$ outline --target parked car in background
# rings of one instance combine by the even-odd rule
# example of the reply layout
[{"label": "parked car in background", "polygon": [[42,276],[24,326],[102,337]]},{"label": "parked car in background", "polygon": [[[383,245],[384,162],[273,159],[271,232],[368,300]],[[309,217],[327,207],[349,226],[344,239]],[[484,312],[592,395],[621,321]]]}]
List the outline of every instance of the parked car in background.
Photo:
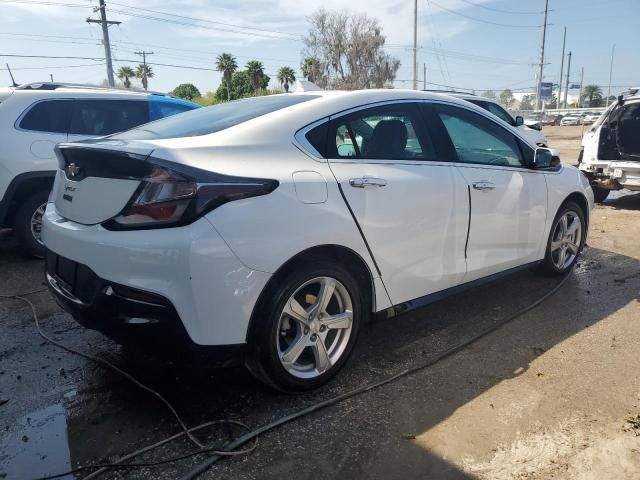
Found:
[{"label": "parked car in background", "polygon": [[602,112],[588,112],[583,116],[582,120],[582,124],[585,125],[590,125],[594,123],[599,119],[602,114]]},{"label": "parked car in background", "polygon": [[182,358],[216,359],[217,364],[244,362],[259,379],[282,391],[308,390],[326,383],[345,363],[370,316],[391,317],[460,289],[529,266],[547,274],[562,275],[574,265],[585,242],[593,199],[587,179],[574,167],[562,164],[549,149],[539,148],[524,134],[480,107],[448,95],[394,89],[297,93],[250,98],[193,111],[98,140],[58,145],[59,168],[44,220],[43,237],[47,249],[46,278],[53,295],[80,323],[140,349],[180,352]]},{"label": "parked car in background", "polygon": [[634,88],[619,97],[617,102],[611,105],[598,119],[584,135],[582,141],[582,149],[579,156],[579,169],[590,179],[596,202],[603,202],[612,190],[618,190],[625,189],[640,192],[640,89]]},{"label": "parked car in background", "polygon": [[129,129],[148,122],[197,108],[196,104],[166,95],[152,92],[55,83],[39,83],[0,89],[0,213],[0,228],[13,228],[22,250],[29,255],[41,256],[45,252],[40,239],[41,221],[57,167],[54,148],[57,143],[104,136]]},{"label": "parked car in background", "polygon": [[563,115],[559,114],[546,114],[542,119],[541,121],[543,125],[547,126],[560,125],[560,121],[563,117]]},{"label": "parked car in background", "polygon": [[520,115],[514,118],[507,110],[498,103],[491,99],[470,94],[455,92],[446,92],[450,95],[470,102],[488,111],[518,130],[536,145],[541,146],[547,146],[547,140],[541,130],[541,124],[537,119],[528,123]]},{"label": "parked car in background", "polygon": [[566,114],[560,121],[560,125],[563,126],[573,126],[580,125],[581,123],[581,116],[578,114]]}]

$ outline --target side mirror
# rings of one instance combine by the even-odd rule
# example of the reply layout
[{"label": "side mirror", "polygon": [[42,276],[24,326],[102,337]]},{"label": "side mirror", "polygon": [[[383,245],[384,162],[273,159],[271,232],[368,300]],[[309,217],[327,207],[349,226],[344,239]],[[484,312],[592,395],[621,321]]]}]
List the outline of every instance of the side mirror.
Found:
[{"label": "side mirror", "polygon": [[623,106],[625,102],[624,96],[623,95],[619,95],[617,98],[617,103],[619,107]]},{"label": "side mirror", "polygon": [[521,116],[516,116],[515,121],[515,125],[516,127],[520,126],[524,124],[524,118]]},{"label": "side mirror", "polygon": [[559,156],[555,155],[551,149],[545,148],[539,148],[535,150],[534,163],[534,169],[545,169],[554,168],[560,166],[560,160]]}]

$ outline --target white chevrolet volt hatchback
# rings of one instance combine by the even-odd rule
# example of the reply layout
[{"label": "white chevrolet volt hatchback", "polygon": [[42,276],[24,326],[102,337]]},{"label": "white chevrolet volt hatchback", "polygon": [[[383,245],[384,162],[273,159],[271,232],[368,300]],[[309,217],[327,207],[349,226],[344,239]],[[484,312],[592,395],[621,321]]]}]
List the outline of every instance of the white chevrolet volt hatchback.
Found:
[{"label": "white chevrolet volt hatchback", "polygon": [[45,215],[43,238],[47,248],[46,279],[58,302],[84,326],[98,330],[124,344],[194,357],[201,365],[228,365],[241,361],[261,380],[280,390],[306,390],[323,384],[343,366],[352,351],[361,327],[373,317],[390,317],[468,287],[529,266],[548,274],[561,274],[571,269],[584,245],[594,196],[587,180],[577,169],[563,164],[547,149],[539,148],[498,117],[463,100],[432,93],[392,90],[313,92],[251,98],[184,113],[102,139],[60,145],[57,149],[59,169]]}]

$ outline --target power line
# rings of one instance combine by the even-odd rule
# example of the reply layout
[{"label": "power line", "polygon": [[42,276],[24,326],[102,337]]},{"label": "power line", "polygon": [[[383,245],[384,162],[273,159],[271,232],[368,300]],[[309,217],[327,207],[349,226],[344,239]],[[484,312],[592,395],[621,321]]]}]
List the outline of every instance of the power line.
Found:
[{"label": "power line", "polygon": [[0,0],[0,3],[8,3],[21,4],[32,5],[55,6],[75,8],[92,8],[87,4],[63,3],[46,1],[34,0]]},{"label": "power line", "polygon": [[[60,69],[73,68],[88,67],[92,67],[105,65],[105,63],[93,63],[89,64],[65,65],[52,66],[30,67],[13,67],[12,70],[39,70]],[[0,68],[2,70],[6,70],[6,68]]]},{"label": "power line", "polygon": [[185,19],[194,21],[220,25],[235,28],[252,30],[265,33],[299,37],[303,37],[303,35],[286,32],[258,28],[239,25],[199,18],[182,15],[139,7],[136,7],[120,3],[110,1],[109,5],[116,5],[130,9],[149,12],[162,15]]},{"label": "power line", "polygon": [[491,11],[507,14],[530,15],[538,15],[544,13],[541,11],[523,11],[525,12],[519,11],[515,11],[500,9],[481,4],[474,3],[469,0],[459,0],[471,6],[482,8]]},{"label": "power line", "polygon": [[477,18],[448,8],[441,5],[431,0],[430,4],[431,3],[441,9],[448,12],[471,20],[492,25],[511,28],[539,28],[541,25],[520,25],[499,23]]}]

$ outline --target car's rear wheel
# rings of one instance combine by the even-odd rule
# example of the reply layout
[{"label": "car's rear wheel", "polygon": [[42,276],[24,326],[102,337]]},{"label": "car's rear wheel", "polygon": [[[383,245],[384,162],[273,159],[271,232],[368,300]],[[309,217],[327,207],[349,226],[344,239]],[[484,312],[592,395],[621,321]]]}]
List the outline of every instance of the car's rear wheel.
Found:
[{"label": "car's rear wheel", "polygon": [[574,202],[567,202],[560,209],[555,217],[547,244],[546,254],[544,260],[535,270],[540,273],[548,275],[562,275],[572,268],[584,246],[586,230],[586,222],[585,215],[581,207]]},{"label": "car's rear wheel", "polygon": [[40,191],[35,193],[23,201],[16,214],[14,225],[14,231],[19,243],[19,247],[23,254],[30,257],[43,258],[45,252],[45,248],[41,238],[41,233],[43,217],[47,202],[48,196],[48,191]]},{"label": "car's rear wheel", "polygon": [[250,338],[248,366],[251,372],[264,382],[281,391],[303,391],[319,387],[335,375],[348,359],[354,347],[365,312],[367,303],[355,277],[345,268],[333,262],[315,260],[307,264],[301,263],[287,275],[268,293],[256,320],[255,330]]}]

